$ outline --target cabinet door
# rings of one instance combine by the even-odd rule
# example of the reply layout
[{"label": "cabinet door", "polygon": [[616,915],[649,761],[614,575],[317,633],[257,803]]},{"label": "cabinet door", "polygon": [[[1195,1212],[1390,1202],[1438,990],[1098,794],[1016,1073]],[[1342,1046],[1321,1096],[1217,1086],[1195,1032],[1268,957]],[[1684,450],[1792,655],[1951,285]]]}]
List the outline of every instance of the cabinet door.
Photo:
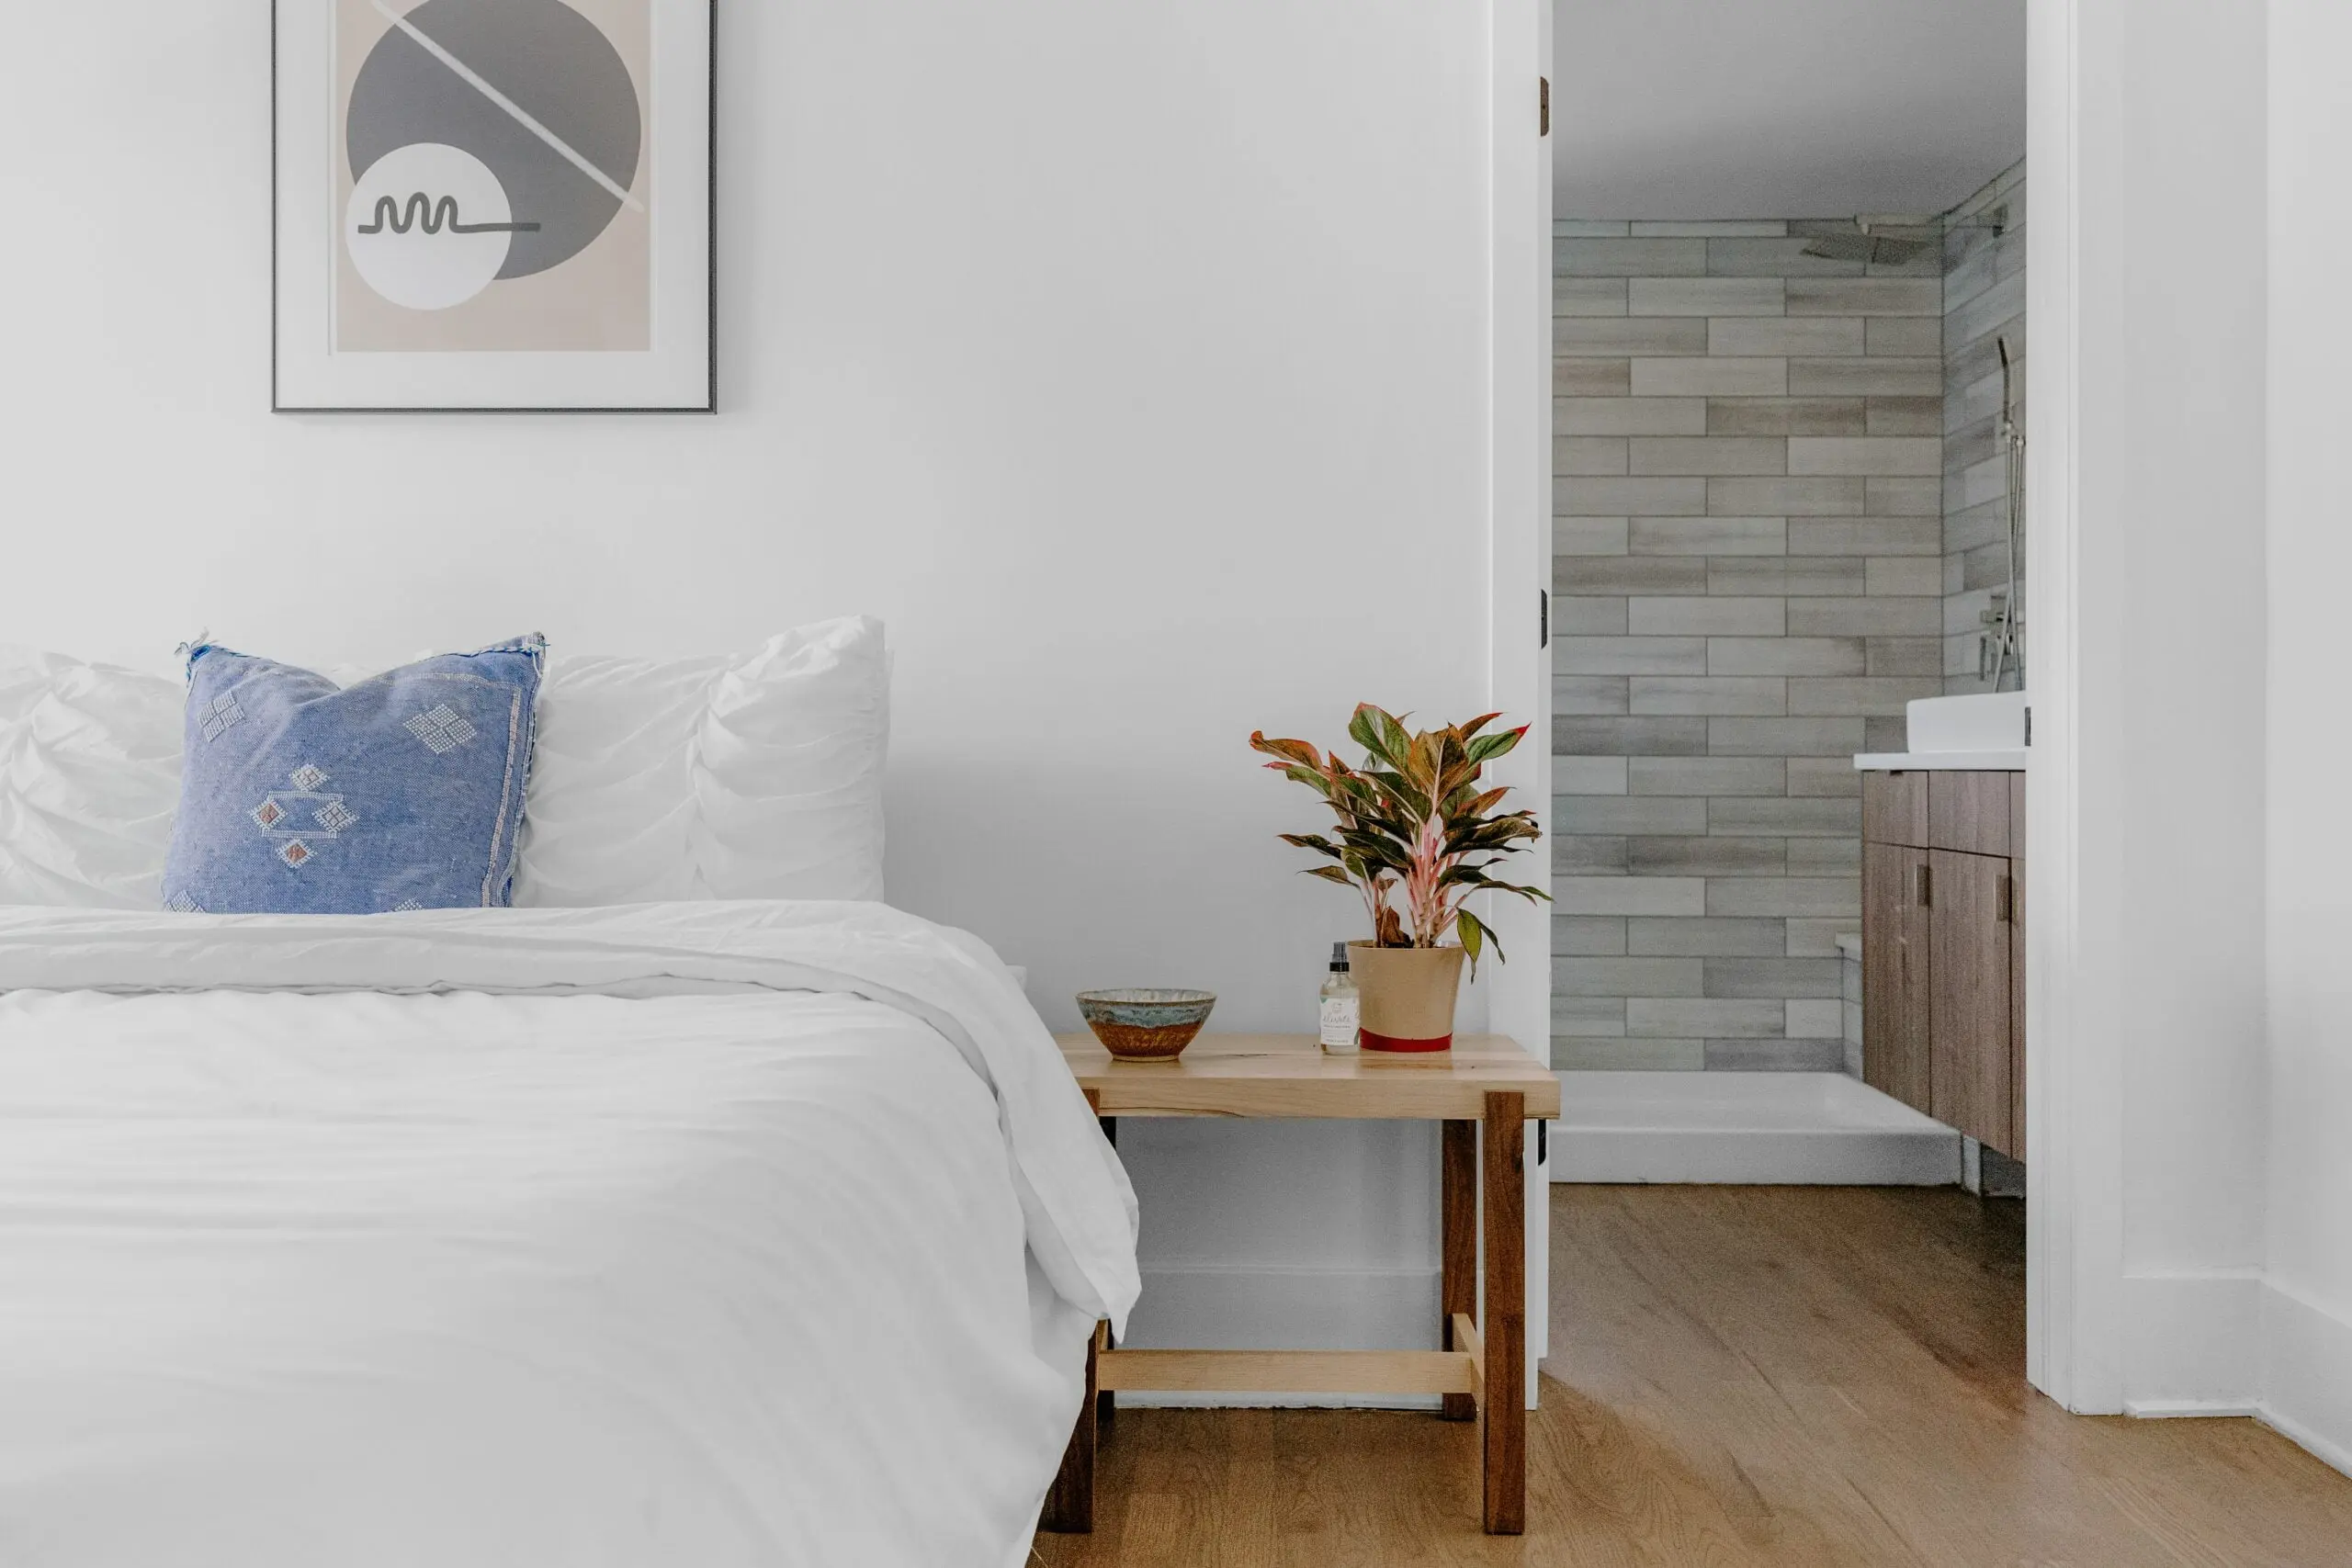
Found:
[{"label": "cabinet door", "polygon": [[1872,1087],[1925,1112],[1931,1113],[1929,956],[1929,911],[1920,897],[1928,872],[1928,852],[1882,843],[1863,844],[1863,937],[1864,1080]]},{"label": "cabinet door", "polygon": [[2026,1066],[2029,1045],[2025,1021],[2026,1001],[2026,775],[2021,772],[2011,774],[2010,831],[2012,843],[2009,999],[2011,1043],[2011,1143],[2007,1152],[2022,1161],[2026,1155]]},{"label": "cabinet door", "polygon": [[2002,772],[1939,771],[1928,773],[1928,846],[1937,849],[2005,857],[2011,855],[2011,773]]},{"label": "cabinet door", "polygon": [[1929,775],[1923,772],[1871,772],[1862,773],[1862,836],[1865,841],[1923,847],[1929,845]]},{"label": "cabinet door", "polygon": [[2012,1109],[2010,862],[2005,858],[1933,850],[1930,853],[1931,1089],[1929,1115],[2006,1154],[2014,1154]]}]

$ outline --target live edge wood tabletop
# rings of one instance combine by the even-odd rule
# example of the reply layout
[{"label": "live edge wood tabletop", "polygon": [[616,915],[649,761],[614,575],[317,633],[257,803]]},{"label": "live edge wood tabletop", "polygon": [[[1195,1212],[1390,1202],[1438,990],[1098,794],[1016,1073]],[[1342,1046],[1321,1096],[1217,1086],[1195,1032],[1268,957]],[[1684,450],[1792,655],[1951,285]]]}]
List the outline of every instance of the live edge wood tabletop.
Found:
[{"label": "live edge wood tabletop", "polygon": [[[1112,1348],[1100,1326],[1089,1356],[1089,1393],[1041,1522],[1050,1530],[1090,1530],[1100,1393],[1120,1390],[1441,1394],[1442,1419],[1483,1419],[1484,1523],[1489,1533],[1521,1534],[1526,1515],[1524,1122],[1558,1117],[1560,1086],[1545,1066],[1503,1035],[1460,1036],[1448,1053],[1326,1055],[1311,1034],[1203,1034],[1174,1062],[1115,1061],[1090,1033],[1057,1036],[1068,1065],[1101,1118],[1209,1115],[1275,1119],[1432,1120],[1442,1122],[1442,1260],[1439,1351],[1257,1351]],[[1483,1313],[1479,1275],[1481,1228],[1486,1269]]]}]

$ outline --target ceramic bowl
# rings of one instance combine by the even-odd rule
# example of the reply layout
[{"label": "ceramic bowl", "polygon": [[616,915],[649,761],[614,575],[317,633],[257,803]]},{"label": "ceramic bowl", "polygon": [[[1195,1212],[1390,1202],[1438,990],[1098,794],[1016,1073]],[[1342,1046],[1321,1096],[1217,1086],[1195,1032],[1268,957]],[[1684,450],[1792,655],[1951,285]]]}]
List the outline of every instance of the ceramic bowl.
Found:
[{"label": "ceramic bowl", "polygon": [[1082,1018],[1113,1056],[1125,1060],[1172,1060],[1182,1053],[1204,1026],[1216,1000],[1215,993],[1198,990],[1158,988],[1124,988],[1084,992],[1076,997]]}]

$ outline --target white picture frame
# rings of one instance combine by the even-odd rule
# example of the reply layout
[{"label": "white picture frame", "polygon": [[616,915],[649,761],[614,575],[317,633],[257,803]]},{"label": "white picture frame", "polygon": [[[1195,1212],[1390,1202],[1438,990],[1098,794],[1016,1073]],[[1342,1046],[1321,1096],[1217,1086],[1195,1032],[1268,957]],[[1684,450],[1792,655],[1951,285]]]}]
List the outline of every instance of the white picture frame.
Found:
[{"label": "white picture frame", "polygon": [[283,412],[716,412],[715,0],[273,0],[273,411]]}]

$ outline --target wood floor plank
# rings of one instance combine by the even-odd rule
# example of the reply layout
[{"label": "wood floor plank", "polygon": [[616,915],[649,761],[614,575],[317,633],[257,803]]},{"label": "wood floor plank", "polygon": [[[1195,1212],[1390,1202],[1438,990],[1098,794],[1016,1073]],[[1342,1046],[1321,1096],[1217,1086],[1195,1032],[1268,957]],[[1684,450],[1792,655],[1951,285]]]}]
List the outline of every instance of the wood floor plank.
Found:
[{"label": "wood floor plank", "polygon": [[1530,1419],[1527,1534],[1515,1540],[1481,1533],[1477,1429],[1409,1412],[1128,1410],[1101,1450],[1096,1533],[1036,1539],[1044,1568],[1800,1568],[2035,1564],[2053,1568],[2307,1568],[2352,1562],[2352,1481],[2247,1420],[2142,1421],[2070,1416],[2024,1383],[2022,1207],[1945,1190],[1562,1187],[1552,1190],[1553,1312],[1542,1411]]}]

